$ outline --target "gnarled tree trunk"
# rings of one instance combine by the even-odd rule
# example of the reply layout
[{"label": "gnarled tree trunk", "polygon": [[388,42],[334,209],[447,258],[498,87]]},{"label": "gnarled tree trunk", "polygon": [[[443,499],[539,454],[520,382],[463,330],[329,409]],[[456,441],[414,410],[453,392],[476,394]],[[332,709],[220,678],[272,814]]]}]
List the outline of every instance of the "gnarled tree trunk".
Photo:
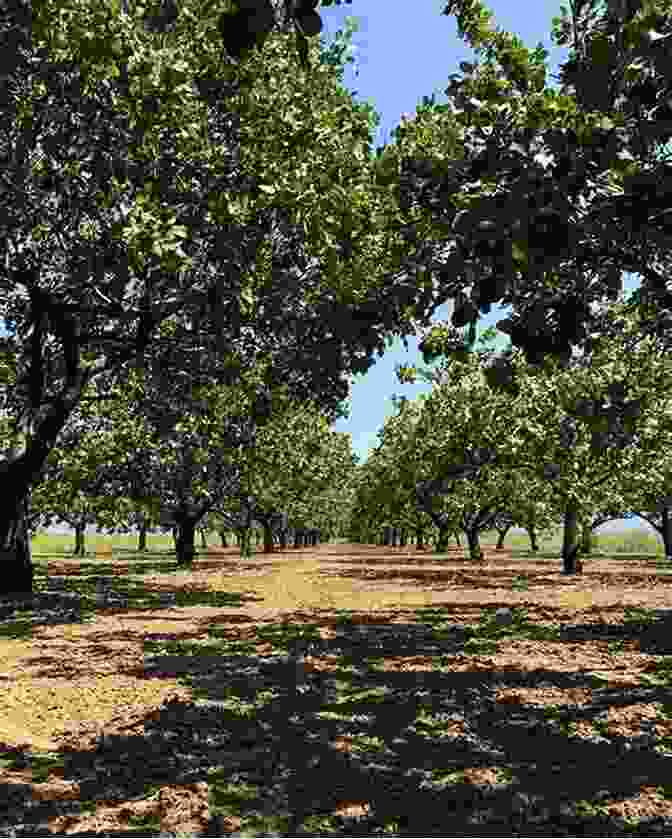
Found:
[{"label": "gnarled tree trunk", "polygon": [[415,532],[416,546],[418,550],[424,550],[425,546],[424,538],[425,534],[424,528],[417,528]]},{"label": "gnarled tree trunk", "polygon": [[580,538],[579,553],[589,555],[591,554],[593,546],[593,533],[590,522],[590,518],[581,521],[580,527],[581,533]]},{"label": "gnarled tree trunk", "polygon": [[510,525],[506,529],[502,530],[498,530],[498,540],[496,546],[496,550],[502,550],[504,546],[504,541],[506,534],[510,528]]},{"label": "gnarled tree trunk", "polygon": [[240,548],[240,557],[248,557],[251,555],[250,536],[250,529],[245,527],[236,529],[236,536],[238,544]]},{"label": "gnarled tree trunk", "polygon": [[139,511],[137,519],[138,525],[138,543],[137,552],[146,552],[147,548],[147,535],[149,524],[149,518],[143,511]]},{"label": "gnarled tree trunk", "polygon": [[196,523],[194,519],[190,517],[184,517],[178,523],[177,527],[176,550],[176,557],[178,566],[190,566],[193,562],[196,553],[195,546],[195,539]]},{"label": "gnarled tree trunk", "polygon": [[9,597],[30,597],[33,593],[33,570],[31,552],[30,534],[27,524],[29,505],[29,494],[13,499],[8,493],[0,506],[0,560],[2,564],[0,578],[0,596]]},{"label": "gnarled tree trunk", "polygon": [[672,560],[672,518],[670,515],[670,509],[664,505],[661,511],[662,521],[662,535],[664,546],[665,556],[668,561]]},{"label": "gnarled tree trunk", "polygon": [[484,559],[484,555],[480,545],[479,536],[479,532],[477,528],[471,528],[466,531],[467,535],[470,558],[472,560],[479,561]]},{"label": "gnarled tree trunk", "polygon": [[141,523],[138,536],[138,543],[137,552],[146,552],[147,548],[147,528],[146,524],[143,519]]},{"label": "gnarled tree trunk", "polygon": [[85,531],[86,525],[80,524],[75,524],[75,541],[74,556],[85,556]]},{"label": "gnarled tree trunk", "polygon": [[450,537],[452,531],[447,527],[439,527],[438,537],[437,539],[435,553],[444,553],[448,550]]},{"label": "gnarled tree trunk", "polygon": [[563,573],[568,574],[574,574],[580,571],[581,567],[577,560],[579,549],[579,545],[577,537],[578,531],[578,511],[573,507],[568,507],[565,513],[564,522],[562,556],[563,560]]},{"label": "gnarled tree trunk", "polygon": [[528,530],[529,540],[530,538],[531,550],[536,553],[539,549],[537,540],[536,533],[534,526],[530,525],[527,530]]}]

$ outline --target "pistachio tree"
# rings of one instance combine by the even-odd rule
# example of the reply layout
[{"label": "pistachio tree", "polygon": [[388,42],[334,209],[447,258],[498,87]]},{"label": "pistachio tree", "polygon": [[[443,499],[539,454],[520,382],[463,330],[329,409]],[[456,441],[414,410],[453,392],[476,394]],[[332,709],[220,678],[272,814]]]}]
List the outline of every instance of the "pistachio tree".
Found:
[{"label": "pistachio tree", "polygon": [[[669,295],[662,281],[670,250],[669,216],[672,168],[662,149],[671,136],[668,114],[670,90],[669,36],[672,13],[665,4],[635,0],[631,5],[608,1],[597,15],[590,0],[571,0],[572,21],[566,13],[554,22],[554,38],[571,46],[570,60],[560,68],[561,90],[547,88],[546,50],[526,48],[518,37],[494,27],[491,12],[478,0],[450,0],[443,13],[456,16],[459,35],[476,51],[476,61],[462,63],[446,89],[447,103],[429,103],[398,128],[397,141],[380,160],[386,177],[398,176],[400,207],[413,227],[409,261],[419,274],[432,271],[456,293],[452,325],[472,327],[494,303],[512,306],[513,316],[498,324],[533,363],[549,355],[568,361],[574,348],[589,349],[591,333],[608,327],[592,304],[617,298],[624,270],[642,275],[642,299],[654,303],[646,328],[670,332]],[[440,144],[444,124],[460,136],[460,156],[451,156]],[[444,351],[459,351],[465,340],[453,335]]]},{"label": "pistachio tree", "polygon": [[[580,546],[577,531],[579,520],[589,516],[619,513],[635,509],[626,494],[629,478],[635,481],[643,477],[656,459],[661,463],[666,459],[666,422],[670,368],[664,351],[651,340],[639,342],[637,321],[621,317],[622,338],[604,338],[591,354],[589,366],[580,362],[571,370],[556,365],[547,377],[536,375],[526,380],[520,392],[526,391],[528,423],[523,427],[509,465],[530,474],[541,475],[549,482],[555,496],[564,499],[565,516],[563,567],[570,574]],[[614,305],[611,316],[614,320],[625,311],[626,307]],[[634,336],[637,349],[628,346]]]},{"label": "pistachio tree", "polygon": [[[17,3],[2,32],[11,47],[6,113],[0,148],[9,166],[3,168],[3,314],[11,328],[19,378],[2,405],[12,413],[14,445],[0,465],[12,494],[0,519],[6,590],[33,589],[26,519],[31,487],[89,380],[123,378],[137,365],[188,401],[188,386],[177,374],[189,368],[224,383],[242,368],[253,369],[262,355],[268,359],[266,388],[285,380],[298,398],[317,393],[334,411],[347,389],[347,374],[368,370],[385,337],[429,322],[436,306],[455,297],[455,325],[470,326],[494,301],[514,306],[509,333],[531,362],[550,354],[568,361],[573,346],[589,344],[591,329],[604,326],[590,304],[617,294],[623,269],[641,272],[648,324],[665,332],[663,268],[669,261],[669,164],[659,156],[663,132],[643,144],[641,134],[666,126],[662,99],[646,112],[624,106],[638,98],[633,89],[646,76],[667,97],[670,65],[665,61],[669,13],[655,4],[635,4],[633,13],[609,13],[617,58],[612,67],[617,94],[606,112],[580,96],[575,79],[590,78],[585,65],[563,92],[546,90],[543,50],[529,51],[510,35],[492,29],[485,8],[476,0],[451,2],[445,12],[457,14],[459,31],[487,60],[465,66],[448,88],[448,105],[428,104],[401,127],[393,146],[371,162],[367,113],[344,120],[332,99],[322,122],[314,118],[316,96],[334,91],[322,76],[329,68],[303,61],[300,53],[320,50],[310,39],[321,27],[313,8],[293,6],[285,25],[301,29],[296,58],[286,50],[288,34],[273,31],[281,7],[249,1],[213,13],[185,1],[157,26],[145,20],[145,7],[43,2],[34,9],[32,43],[28,5]],[[300,157],[324,146],[324,136],[343,138],[341,162],[319,177]],[[177,330],[172,348],[153,345],[159,323],[171,319]],[[269,112],[285,142],[260,145]],[[277,90],[290,101],[278,112],[278,100],[260,107],[264,92]],[[577,48],[600,43],[599,27],[589,32]],[[294,171],[277,152],[277,146],[292,148]],[[361,157],[347,144],[361,126]],[[348,165],[360,168],[358,177],[342,180]],[[582,53],[599,65],[600,49]],[[643,223],[632,227],[633,211],[642,212]]]},{"label": "pistachio tree", "polygon": [[[510,395],[490,390],[473,358],[468,365],[459,370],[454,366],[450,379],[435,388],[423,404],[423,413],[415,446],[416,457],[423,465],[426,477],[416,485],[417,503],[430,514],[439,526],[450,517],[456,517],[459,527],[466,533],[471,558],[476,559],[483,557],[478,534],[494,527],[501,513],[515,511],[517,497],[521,495],[522,483],[512,470],[496,468],[497,453],[506,448],[519,432],[519,424],[525,422],[521,412],[517,417],[512,409]],[[529,478],[525,475],[527,498],[531,496]]]},{"label": "pistachio tree", "polygon": [[[572,574],[580,545],[577,538],[577,525],[592,516],[636,509],[625,495],[626,482],[619,480],[625,473],[633,477],[633,482],[645,474],[653,457],[664,463],[667,394],[670,370],[661,342],[640,339],[638,322],[625,301],[605,312],[617,337],[601,336],[590,357],[575,355],[571,368],[547,358],[544,366],[527,364],[520,353],[509,353],[509,361],[515,368],[515,379],[506,382],[499,378],[498,367],[472,355],[453,359],[443,374],[443,381],[424,403],[426,419],[416,456],[432,459],[431,477],[419,485],[419,500],[427,508],[441,496],[452,494],[454,481],[459,479],[467,492],[486,488],[488,477],[495,474],[515,483],[516,474],[532,491],[550,500],[549,522],[560,512],[564,517],[563,570]],[[455,392],[456,381],[460,389],[459,398]],[[488,390],[494,378],[495,390]]]},{"label": "pistachio tree", "polygon": [[[351,451],[350,435],[330,430],[328,422],[315,405],[305,403],[301,405],[292,405],[271,419],[257,435],[255,448],[247,452],[241,470],[241,485],[246,493],[254,499],[254,518],[264,525],[264,551],[272,551],[274,531],[282,531],[290,527],[316,527],[329,533],[343,517],[348,503],[347,489],[355,461]],[[240,511],[240,500],[229,498],[234,504]],[[226,515],[226,501],[220,507]]]},{"label": "pistachio tree", "polygon": [[[161,34],[144,25],[144,6],[43,2],[35,10],[33,41],[14,51],[6,85],[8,118],[0,130],[0,149],[8,165],[3,168],[3,291],[1,307],[17,378],[0,393],[12,437],[0,467],[11,492],[0,517],[3,592],[32,592],[30,545],[25,522],[32,487],[88,385],[95,382],[98,395],[111,394],[138,369],[146,376],[157,411],[162,400],[168,414],[188,413],[192,386],[229,385],[263,361],[265,381],[258,386],[261,401],[281,382],[297,400],[316,396],[333,420],[348,391],[348,376],[368,370],[391,336],[414,332],[416,318],[429,319],[435,303],[431,281],[417,286],[396,270],[403,252],[391,191],[376,184],[368,159],[372,114],[342,89],[332,66],[319,63],[320,45],[311,41],[312,69],[302,68],[297,53],[287,50],[287,33],[273,33],[240,62],[221,48],[217,12],[184,2],[174,23]],[[3,33],[19,32],[23,23],[16,16]]]},{"label": "pistachio tree", "polygon": [[[252,406],[242,386],[214,389],[194,386],[192,393],[194,404],[190,413],[183,413],[181,399],[172,409],[153,401],[153,390],[135,373],[126,384],[122,399],[98,403],[96,409],[108,423],[106,458],[98,457],[102,447],[92,452],[97,461],[96,474],[117,492],[108,493],[100,502],[113,522],[128,514],[127,509],[118,505],[117,498],[128,499],[158,513],[160,524],[177,528],[177,559],[179,564],[191,564],[195,553],[194,536],[199,523],[206,513],[230,495],[238,496],[241,488],[242,450],[254,443],[259,418],[251,420]],[[78,450],[86,446],[87,440],[78,435]],[[77,434],[78,428],[74,423],[68,433]],[[272,405],[268,404],[265,410],[271,415]]]},{"label": "pistachio tree", "polygon": [[[420,414],[421,399],[416,403],[405,399],[394,400],[398,413],[389,418],[379,433],[380,444],[370,455],[364,467],[364,480],[360,482],[357,504],[352,513],[353,524],[359,524],[361,534],[366,538],[374,538],[382,532],[386,544],[386,533],[391,536],[392,545],[396,544],[394,529],[400,528],[400,542],[405,543],[407,532],[413,532],[418,547],[424,547],[426,533],[435,526],[430,515],[418,506],[415,494],[415,484],[422,477],[421,462],[416,456],[415,447],[416,424]],[[445,536],[441,540],[441,534],[446,530],[446,536],[457,529],[447,525],[440,529],[440,542],[445,543]],[[392,534],[385,530],[386,526],[392,528]]]}]

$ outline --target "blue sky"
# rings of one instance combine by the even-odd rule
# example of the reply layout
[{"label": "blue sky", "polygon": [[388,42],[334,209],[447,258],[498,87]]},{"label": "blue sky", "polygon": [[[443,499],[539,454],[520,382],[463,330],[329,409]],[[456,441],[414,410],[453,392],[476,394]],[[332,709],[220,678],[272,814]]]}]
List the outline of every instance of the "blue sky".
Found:
[{"label": "blue sky", "polygon": [[[325,39],[328,43],[337,30],[345,28],[345,17],[352,16],[359,18],[360,29],[353,37],[356,64],[348,66],[343,82],[359,101],[370,101],[381,117],[373,148],[391,141],[391,132],[399,124],[401,113],[413,114],[423,97],[435,93],[437,102],[445,102],[444,89],[451,73],[458,72],[460,61],[473,60],[474,54],[458,36],[455,19],[441,14],[447,0],[414,0],[413,4],[386,0],[353,0],[353,4],[321,8]],[[352,384],[349,419],[336,421],[334,428],[351,434],[353,449],[363,462],[378,443],[377,433],[394,410],[391,396],[396,393],[412,399],[430,390],[430,385],[421,381],[414,385],[398,383],[394,366],[399,363],[424,365],[417,347],[417,338],[408,336],[408,353],[398,338],[367,374],[355,377]],[[565,60],[567,51],[554,45],[550,38],[552,16],[560,14],[560,0],[543,0],[522,4],[513,0],[490,0],[489,7],[493,12],[495,25],[519,36],[528,47],[533,48],[541,41],[549,53],[547,61],[552,74],[557,74],[559,63]],[[479,333],[509,313],[511,309],[497,306],[479,322]],[[449,315],[445,304],[437,310],[433,319],[438,323]],[[624,288],[629,290],[639,287],[636,277],[625,277]],[[500,333],[502,347],[508,338]],[[634,526],[645,525],[639,519]]]}]

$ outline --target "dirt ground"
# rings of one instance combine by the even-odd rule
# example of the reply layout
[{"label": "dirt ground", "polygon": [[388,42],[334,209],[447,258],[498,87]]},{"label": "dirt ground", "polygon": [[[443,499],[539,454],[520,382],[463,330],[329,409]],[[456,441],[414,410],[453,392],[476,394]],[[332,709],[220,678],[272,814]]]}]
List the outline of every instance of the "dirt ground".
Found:
[{"label": "dirt ground", "polygon": [[469,562],[455,549],[442,559],[415,549],[331,544],[240,559],[237,549],[212,549],[185,572],[144,570],[135,560],[113,559],[103,569],[121,603],[99,601],[85,621],[71,604],[90,598],[97,576],[89,561],[49,560],[49,585],[68,582],[71,597],[59,608],[5,611],[0,623],[0,654],[4,712],[0,718],[0,781],[8,806],[3,831],[39,825],[54,835],[201,835],[217,826],[217,836],[260,827],[279,836],[303,823],[306,835],[495,835],[617,835],[672,835],[672,567],[654,559],[586,558],[581,576],[565,577],[558,558],[533,558],[487,547],[485,562]]}]

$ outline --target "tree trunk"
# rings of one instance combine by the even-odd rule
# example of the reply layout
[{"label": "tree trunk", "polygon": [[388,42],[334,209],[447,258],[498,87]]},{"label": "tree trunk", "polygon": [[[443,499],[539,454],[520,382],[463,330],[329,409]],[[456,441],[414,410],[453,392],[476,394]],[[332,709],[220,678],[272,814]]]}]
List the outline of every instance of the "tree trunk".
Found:
[{"label": "tree trunk", "polygon": [[569,506],[565,513],[564,522],[562,556],[563,560],[563,573],[568,574],[575,574],[579,569],[577,558],[579,549],[579,545],[577,537],[578,531],[578,513],[576,509]]},{"label": "tree trunk", "polygon": [[274,545],[274,536],[273,531],[270,525],[264,525],[264,553],[272,553]]},{"label": "tree trunk", "polygon": [[582,554],[591,555],[593,544],[593,533],[589,522],[583,522],[581,526],[581,530],[580,553]]},{"label": "tree trunk", "polygon": [[204,528],[200,528],[201,543],[201,547],[202,549],[207,550],[208,546],[207,537],[207,532]]},{"label": "tree trunk", "polygon": [[147,548],[147,520],[144,514],[140,515],[139,525],[138,552],[146,552]]},{"label": "tree trunk", "polygon": [[76,524],[75,527],[75,541],[74,556],[85,556],[85,531],[86,525]]},{"label": "tree trunk", "polygon": [[176,556],[178,566],[190,566],[193,562],[195,554],[195,538],[196,524],[194,520],[190,518],[185,518],[178,524],[178,532],[176,546]]},{"label": "tree trunk", "polygon": [[449,528],[445,527],[440,527],[436,544],[435,553],[445,553],[448,549],[449,545],[449,541],[451,532]]},{"label": "tree trunk", "polygon": [[424,539],[424,528],[417,528],[415,532],[416,546],[418,550],[424,550],[425,546]]},{"label": "tree trunk", "polygon": [[670,511],[667,506],[663,506],[661,513],[662,519],[662,535],[664,546],[665,556],[668,561],[672,560],[672,517],[670,517]]},{"label": "tree trunk", "polygon": [[237,539],[240,550],[240,557],[251,557],[250,532],[249,528],[238,528],[236,532]]},{"label": "tree trunk", "polygon": [[2,574],[0,578],[0,597],[30,597],[33,593],[33,568],[32,564],[30,536],[27,524],[29,503],[29,499],[27,495],[18,500],[13,507],[9,500],[4,500],[0,512],[0,562],[2,562]]},{"label": "tree trunk", "polygon": [[479,532],[477,528],[469,528],[466,532],[468,543],[470,559],[476,561],[480,561],[484,559],[484,555],[479,542]]},{"label": "tree trunk", "polygon": [[224,530],[220,530],[219,533],[220,538],[222,547],[226,548],[228,547],[227,536],[227,532]]},{"label": "tree trunk", "polygon": [[452,534],[455,539],[457,547],[461,547],[461,543],[459,533],[459,531],[452,531]]},{"label": "tree trunk", "polygon": [[508,525],[507,528],[503,530],[498,530],[498,539],[496,547],[496,550],[502,550],[504,546],[504,541],[506,534],[510,528]]},{"label": "tree trunk", "polygon": [[400,536],[399,543],[401,547],[406,547],[408,540],[408,533],[406,528],[402,527],[400,531]]},{"label": "tree trunk", "polygon": [[531,525],[527,528],[530,541],[532,551],[537,552],[539,548],[538,547],[536,532],[534,527],[535,526]]}]

